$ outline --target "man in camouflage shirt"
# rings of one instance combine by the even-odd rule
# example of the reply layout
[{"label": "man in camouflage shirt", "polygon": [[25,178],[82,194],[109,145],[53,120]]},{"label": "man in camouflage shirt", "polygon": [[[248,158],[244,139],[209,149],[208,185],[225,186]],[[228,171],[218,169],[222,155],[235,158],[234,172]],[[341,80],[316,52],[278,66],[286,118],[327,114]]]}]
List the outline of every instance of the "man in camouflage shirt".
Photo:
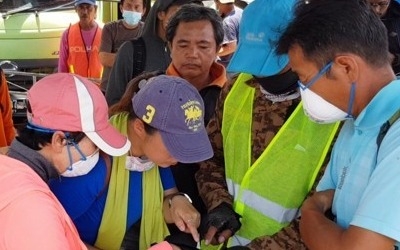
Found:
[{"label": "man in camouflage shirt", "polygon": [[[224,160],[221,129],[223,112],[223,101],[232,85],[223,89],[215,118],[210,121],[207,127],[209,135],[214,151],[214,157],[200,164],[200,169],[196,174],[196,178],[200,194],[207,208],[211,211],[222,204],[229,205],[232,212],[228,213],[227,220],[231,219],[233,222],[226,222],[226,230],[219,234],[227,240],[234,230],[238,230],[239,223],[233,211],[233,197],[229,194],[225,178]],[[261,85],[253,78],[246,83],[255,88],[254,108],[253,115],[252,138],[252,160],[251,165],[260,156],[300,101],[299,94],[295,99],[278,102],[269,101],[261,91]],[[248,246],[251,249],[257,250],[264,249],[306,249],[301,240],[298,231],[298,222],[294,221],[288,228],[286,228],[273,237],[269,236],[261,237],[253,240]],[[233,228],[228,227],[233,226]]]}]

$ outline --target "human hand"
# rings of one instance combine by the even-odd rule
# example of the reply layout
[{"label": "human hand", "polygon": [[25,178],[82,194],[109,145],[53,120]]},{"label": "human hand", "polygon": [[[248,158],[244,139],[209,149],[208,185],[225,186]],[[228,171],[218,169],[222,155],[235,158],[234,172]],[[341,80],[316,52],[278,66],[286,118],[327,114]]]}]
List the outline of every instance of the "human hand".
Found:
[{"label": "human hand", "polygon": [[175,225],[183,232],[190,233],[195,241],[199,243],[200,237],[199,233],[197,229],[200,225],[200,221],[201,217],[200,214],[193,206],[185,196],[178,195],[171,198],[170,214]]},{"label": "human hand", "polygon": [[224,202],[223,202],[208,213],[206,220],[206,224],[207,231],[205,235],[205,243],[206,245],[210,244],[215,245],[220,244],[228,240],[236,231],[240,229],[241,225],[240,220],[239,221],[240,216],[233,210],[232,206]]},{"label": "human hand", "polygon": [[305,209],[320,211],[318,212],[325,213],[332,207],[333,199],[335,191],[333,189],[329,189],[329,190],[322,191],[314,193],[312,196],[305,200],[302,206],[301,210],[307,210]]}]

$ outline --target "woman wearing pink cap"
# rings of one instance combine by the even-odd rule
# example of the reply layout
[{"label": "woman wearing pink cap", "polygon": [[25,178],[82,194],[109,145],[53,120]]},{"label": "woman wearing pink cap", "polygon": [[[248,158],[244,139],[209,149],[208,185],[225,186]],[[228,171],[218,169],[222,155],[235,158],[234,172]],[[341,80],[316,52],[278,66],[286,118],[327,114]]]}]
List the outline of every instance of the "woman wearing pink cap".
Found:
[{"label": "woman wearing pink cap", "polygon": [[96,85],[85,79],[68,73],[58,73],[46,77],[37,82],[28,92],[27,104],[28,114],[28,125],[18,130],[18,135],[9,148],[8,157],[0,156],[0,249],[86,249],[78,234],[77,230],[61,204],[50,190],[47,184],[53,178],[57,179],[61,176],[77,176],[90,172],[96,162],[100,159],[99,150],[115,156],[125,154],[130,147],[129,141],[108,123],[107,114],[107,104],[101,92]]}]

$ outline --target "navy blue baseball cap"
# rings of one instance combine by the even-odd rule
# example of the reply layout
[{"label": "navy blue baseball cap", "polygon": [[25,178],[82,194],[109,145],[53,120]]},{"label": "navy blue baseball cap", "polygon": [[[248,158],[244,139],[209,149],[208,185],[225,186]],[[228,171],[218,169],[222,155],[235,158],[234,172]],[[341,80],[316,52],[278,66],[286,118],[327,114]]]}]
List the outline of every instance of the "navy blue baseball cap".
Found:
[{"label": "navy blue baseball cap", "polygon": [[155,128],[160,132],[162,140],[170,154],[181,163],[194,163],[206,160],[213,156],[213,151],[204,124],[204,103],[197,89],[184,79],[179,77],[163,75],[159,75],[148,80],[132,98],[133,109],[136,115],[144,122]]},{"label": "navy blue baseball cap", "polygon": [[94,0],[76,0],[75,2],[75,6],[77,6],[81,4],[83,4],[96,5],[96,1]]}]

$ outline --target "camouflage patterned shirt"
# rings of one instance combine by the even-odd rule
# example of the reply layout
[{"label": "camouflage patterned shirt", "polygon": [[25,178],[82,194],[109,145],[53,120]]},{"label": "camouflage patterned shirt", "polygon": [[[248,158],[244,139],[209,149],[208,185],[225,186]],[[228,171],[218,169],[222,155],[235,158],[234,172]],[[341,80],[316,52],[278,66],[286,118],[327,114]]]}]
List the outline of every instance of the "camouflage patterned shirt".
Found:
[{"label": "camouflage patterned shirt", "polygon": [[[225,176],[221,129],[222,125],[222,121],[223,101],[232,87],[232,84],[227,84],[221,93],[215,116],[209,123],[207,128],[214,151],[214,157],[200,164],[200,168],[196,175],[196,179],[200,194],[209,211],[224,201],[229,204],[233,204],[233,198],[228,192]],[[252,165],[259,156],[260,156],[289,116],[300,102],[300,98],[292,100],[279,102],[272,102],[265,98],[264,94],[260,91],[260,86],[253,77],[246,84],[256,89],[253,106],[252,139]],[[298,228],[299,220],[294,220],[289,226],[272,236],[264,236],[255,239],[247,246],[252,249],[283,249],[287,250],[294,249],[298,250],[307,249],[301,240]],[[322,167],[320,173],[324,172]]]}]

